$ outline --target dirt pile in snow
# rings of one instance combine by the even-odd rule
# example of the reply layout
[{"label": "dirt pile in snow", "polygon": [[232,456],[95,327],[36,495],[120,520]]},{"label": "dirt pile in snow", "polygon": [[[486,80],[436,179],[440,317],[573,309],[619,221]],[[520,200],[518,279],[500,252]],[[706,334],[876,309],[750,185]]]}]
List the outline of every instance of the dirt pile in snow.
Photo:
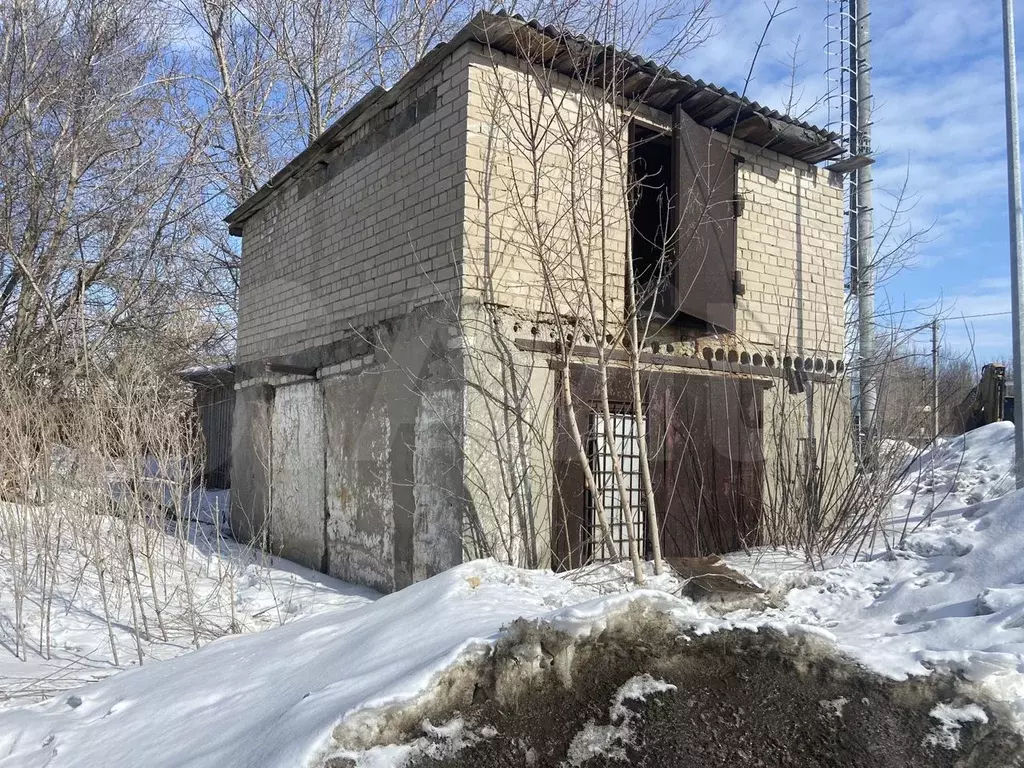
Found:
[{"label": "dirt pile in snow", "polygon": [[334,743],[349,746],[324,763],[327,768],[367,768],[371,766],[605,766],[633,764],[695,768],[730,766],[870,766],[898,768],[972,766],[1011,768],[1024,767],[1024,740],[1005,725],[1008,717],[1000,705],[984,701],[972,687],[951,676],[938,674],[900,682],[882,677],[837,656],[832,646],[813,635],[788,636],[776,631],[725,630],[698,636],[662,614],[637,605],[611,619],[601,633],[578,639],[538,622],[517,622],[486,657],[448,670],[429,700],[381,715],[376,734],[338,727]]}]

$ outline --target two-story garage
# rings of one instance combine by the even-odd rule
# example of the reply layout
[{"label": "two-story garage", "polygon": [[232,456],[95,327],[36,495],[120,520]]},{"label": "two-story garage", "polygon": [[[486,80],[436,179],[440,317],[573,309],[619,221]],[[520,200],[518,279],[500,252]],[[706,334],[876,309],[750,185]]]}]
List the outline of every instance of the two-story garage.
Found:
[{"label": "two-story garage", "polygon": [[566,568],[660,546],[664,555],[704,555],[780,538],[826,515],[850,471],[848,391],[843,382],[843,195],[840,177],[815,165],[840,153],[835,136],[718,88],[620,51],[518,18],[481,13],[449,42],[435,49],[390,89],[372,91],[226,220],[242,241],[232,481],[232,524],[237,535],[341,578],[391,591],[473,557],[490,556],[529,567]]}]

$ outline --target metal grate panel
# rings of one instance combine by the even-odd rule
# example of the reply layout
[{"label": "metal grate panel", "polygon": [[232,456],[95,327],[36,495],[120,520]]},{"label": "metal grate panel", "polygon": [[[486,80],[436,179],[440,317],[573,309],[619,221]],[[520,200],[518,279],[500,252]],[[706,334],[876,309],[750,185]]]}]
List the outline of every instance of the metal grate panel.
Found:
[{"label": "metal grate panel", "polygon": [[592,413],[589,422],[588,449],[591,467],[609,524],[613,548],[611,552],[603,539],[596,512],[593,495],[588,489],[586,496],[586,517],[592,562],[629,558],[629,525],[613,470],[612,445],[617,449],[627,497],[634,517],[633,528],[642,556],[646,558],[647,540],[647,513],[642,482],[638,420],[630,407],[621,407],[611,413],[611,429],[613,444],[609,444],[603,414]]}]

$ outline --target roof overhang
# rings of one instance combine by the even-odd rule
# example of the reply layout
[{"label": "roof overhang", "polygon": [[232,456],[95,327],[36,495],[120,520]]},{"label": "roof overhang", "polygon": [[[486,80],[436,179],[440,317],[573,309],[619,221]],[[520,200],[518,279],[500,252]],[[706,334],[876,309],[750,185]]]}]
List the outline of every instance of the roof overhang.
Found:
[{"label": "roof overhang", "polygon": [[737,93],[678,72],[628,52],[519,17],[500,14],[478,14],[468,27],[474,32],[472,38],[483,45],[544,66],[581,81],[599,85],[614,82],[618,93],[625,99],[638,101],[670,115],[678,104],[692,118],[703,126],[808,163],[817,163],[843,154],[838,135],[763,106]]},{"label": "roof overhang", "polygon": [[230,363],[206,365],[193,366],[178,372],[181,378],[194,384],[206,387],[224,386],[233,385],[235,378],[235,365]]}]

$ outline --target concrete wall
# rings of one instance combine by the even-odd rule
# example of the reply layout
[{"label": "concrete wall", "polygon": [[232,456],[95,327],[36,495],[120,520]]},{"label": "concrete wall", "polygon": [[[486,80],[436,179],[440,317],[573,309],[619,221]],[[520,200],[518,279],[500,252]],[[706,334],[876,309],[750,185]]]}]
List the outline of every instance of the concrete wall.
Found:
[{"label": "concrete wall", "polygon": [[330,573],[346,580],[368,584],[385,591],[391,591],[396,586],[396,514],[391,450],[392,432],[385,393],[385,375],[383,371],[370,369],[357,374],[333,377],[324,381],[327,443],[327,475],[326,498],[329,514],[326,545]]},{"label": "concrete wall", "polygon": [[270,508],[272,435],[271,426],[275,393],[274,388],[262,381],[253,381],[246,387],[237,387],[232,437],[232,463],[231,526],[235,537],[240,541],[253,541],[263,545],[267,537],[267,522]]},{"label": "concrete wall", "polygon": [[517,348],[516,338],[528,334],[527,325],[510,312],[468,303],[462,305],[463,365],[467,381],[465,440],[465,482],[472,515],[467,526],[467,551],[477,557],[490,556],[524,567],[548,566],[551,524],[551,490],[553,478],[554,413],[557,377],[546,355],[536,355]]},{"label": "concrete wall", "polygon": [[[800,546],[805,543],[803,526],[809,521],[826,522],[839,514],[854,477],[854,463],[850,384],[844,377],[827,383],[807,381],[803,392],[791,392],[785,380],[780,380],[764,394],[764,436],[765,476],[764,487],[766,516],[764,534],[774,543]],[[807,487],[816,488],[808,494]]]},{"label": "concrete wall", "polygon": [[326,562],[324,555],[325,508],[324,497],[325,487],[323,393],[319,381],[297,381],[276,388],[271,420],[272,452],[271,470],[273,483],[269,522],[269,541],[272,552],[283,554],[311,569],[324,569]]},{"label": "concrete wall", "polygon": [[417,581],[429,578],[474,555],[464,546],[467,517],[474,511],[473,499],[466,488],[465,477],[466,391],[458,365],[451,360],[457,359],[456,352],[443,359],[437,358],[427,364],[425,374],[419,381],[420,400],[412,427],[415,442],[409,449],[413,459],[412,564],[412,580]]},{"label": "concrete wall", "polygon": [[[236,413],[245,428],[235,433],[248,444],[252,462],[235,462],[246,478],[232,513],[236,534],[245,539],[266,531],[272,551],[343,579],[385,591],[397,589],[456,565],[463,560],[463,530],[474,503],[464,487],[463,450],[466,389],[461,367],[459,344],[452,342],[454,323],[447,304],[434,304],[376,330],[370,353],[323,367],[316,378],[269,373],[240,383]],[[257,461],[265,445],[270,461]]]}]

